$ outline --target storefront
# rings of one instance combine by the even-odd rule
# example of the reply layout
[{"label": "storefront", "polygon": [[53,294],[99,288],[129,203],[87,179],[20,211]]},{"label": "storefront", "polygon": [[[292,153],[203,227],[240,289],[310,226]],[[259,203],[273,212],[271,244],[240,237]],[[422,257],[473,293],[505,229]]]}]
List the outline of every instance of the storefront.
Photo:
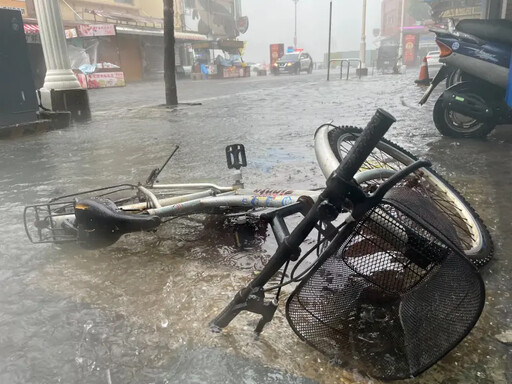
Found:
[{"label": "storefront", "polygon": [[[133,56],[131,60],[139,60],[141,67],[137,69],[139,76],[145,79],[162,78],[164,70],[164,54],[165,42],[163,36],[163,30],[152,28],[123,25],[117,25],[116,29],[119,37],[124,36],[127,41],[131,39],[132,43],[131,49],[135,57],[135,45],[138,45],[138,50],[140,54],[140,60]],[[175,31],[175,55],[176,71],[179,77],[184,71],[182,67],[191,66],[193,62],[193,52],[191,46],[192,42],[202,41],[206,41],[206,36],[200,34]],[[128,49],[123,49],[127,53]],[[126,55],[127,59],[130,56]]]},{"label": "storefront", "polygon": [[[72,26],[67,26],[65,30],[71,67],[75,73],[83,88],[98,88],[118,86],[123,86],[127,83],[148,79],[162,78],[164,70],[164,51],[165,45],[162,28],[141,27],[122,24],[79,24]],[[206,41],[206,36],[200,34],[175,31],[175,48],[176,70],[178,77],[188,76],[191,71],[191,67],[194,62],[193,42]],[[39,89],[43,86],[46,70],[39,34],[39,28],[37,24],[25,24],[25,30],[36,85]]]},{"label": "storefront", "polygon": [[[67,41],[68,54],[71,67],[83,88],[99,88],[125,85],[125,78],[119,54],[118,43],[114,26],[109,24],[84,25],[65,26],[65,34]],[[39,26],[35,24],[24,24],[25,34],[29,49],[29,56],[36,88],[41,88],[44,83],[46,69],[39,31]]]},{"label": "storefront", "polygon": [[115,26],[111,24],[86,24],[77,26],[78,37],[68,40],[68,53],[70,58],[71,66],[83,88],[98,88],[124,86],[126,79],[126,74],[130,67],[123,65],[120,46],[120,40],[116,33]]},{"label": "storefront", "polygon": [[250,77],[250,67],[246,65],[243,61],[241,53],[244,47],[244,42],[235,40],[220,40],[216,41],[207,41],[192,44],[194,55],[193,78],[211,79],[246,77]]}]

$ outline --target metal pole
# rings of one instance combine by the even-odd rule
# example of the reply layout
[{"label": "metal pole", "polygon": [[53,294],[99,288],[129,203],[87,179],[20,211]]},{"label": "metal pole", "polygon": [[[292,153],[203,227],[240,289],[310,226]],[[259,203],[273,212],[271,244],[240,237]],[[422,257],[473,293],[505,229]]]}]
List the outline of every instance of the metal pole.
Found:
[{"label": "metal pole", "polygon": [[328,48],[328,60],[327,77],[327,81],[329,81],[330,69],[331,49],[331,35],[332,15],[332,0],[330,2],[330,8],[329,25],[329,29]]},{"label": "metal pole", "polygon": [[173,0],[164,0],[164,80],[165,86],[166,106],[174,106],[178,104],[177,90],[175,66],[175,48],[174,25],[174,4]]},{"label": "metal pole", "polygon": [[399,54],[398,65],[401,67],[403,63],[403,31],[404,27],[405,9],[405,0],[402,0],[401,19],[401,25],[399,39],[399,45],[398,56]]},{"label": "metal pole", "polygon": [[361,43],[360,44],[360,59],[362,63],[361,67],[366,67],[365,63],[366,61],[366,16],[367,0],[363,0],[362,21]]},{"label": "metal pole", "polygon": [[295,4],[295,24],[294,41],[294,48],[297,49],[297,6],[298,0],[293,0]]}]

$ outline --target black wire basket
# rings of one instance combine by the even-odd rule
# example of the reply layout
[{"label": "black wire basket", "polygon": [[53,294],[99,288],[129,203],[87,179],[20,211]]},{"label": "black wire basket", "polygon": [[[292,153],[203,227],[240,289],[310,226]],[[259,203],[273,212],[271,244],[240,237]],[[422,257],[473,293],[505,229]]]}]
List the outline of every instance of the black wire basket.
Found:
[{"label": "black wire basket", "polygon": [[459,343],[475,325],[483,308],[485,296],[483,282],[477,270],[465,257],[460,249],[455,230],[431,202],[407,188],[399,188],[391,191],[380,204],[372,209],[357,223],[356,228],[337,251],[322,255],[320,260],[294,291],[287,302],[287,319],[299,337],[343,366],[380,379],[389,380],[414,377],[433,365]]}]

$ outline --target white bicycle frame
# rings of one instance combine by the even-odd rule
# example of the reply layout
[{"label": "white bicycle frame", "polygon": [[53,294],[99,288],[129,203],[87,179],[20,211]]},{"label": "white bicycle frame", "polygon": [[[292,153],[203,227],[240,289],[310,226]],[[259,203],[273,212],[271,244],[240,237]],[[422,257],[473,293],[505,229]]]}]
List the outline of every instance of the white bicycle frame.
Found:
[{"label": "white bicycle frame", "polygon": [[[133,214],[142,213],[167,218],[204,212],[213,208],[244,208],[248,210],[259,208],[278,208],[295,203],[302,197],[309,198],[313,203],[317,200],[321,191],[264,188],[248,189],[243,188],[240,171],[237,171],[236,183],[232,186],[221,186],[211,183],[202,183],[168,184],[154,183],[150,186],[134,185],[140,195],[145,196],[145,201],[139,203],[118,205],[118,210]],[[315,133],[315,152],[320,167],[326,179],[340,163],[330,148],[328,139],[329,125],[323,125]],[[53,232],[45,238],[49,240],[55,238],[55,229],[61,228],[65,222],[74,219],[74,214],[70,213],[54,214],[53,207],[60,206],[71,206],[74,201],[58,199],[50,203],[26,208],[25,212],[32,207],[36,212],[35,216],[39,218],[38,214],[47,215],[50,221],[48,230]],[[361,172],[354,176],[355,181],[359,183],[376,178],[387,178],[394,174],[394,171],[383,169],[374,169]],[[26,228],[29,239],[34,242],[28,228]],[[39,232],[40,242],[49,242],[42,240],[40,229]]]}]

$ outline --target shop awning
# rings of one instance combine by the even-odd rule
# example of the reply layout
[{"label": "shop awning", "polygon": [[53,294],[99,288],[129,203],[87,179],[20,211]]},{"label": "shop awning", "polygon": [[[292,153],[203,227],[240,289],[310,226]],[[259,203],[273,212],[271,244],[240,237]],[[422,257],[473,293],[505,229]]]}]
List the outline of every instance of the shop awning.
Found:
[{"label": "shop awning", "polygon": [[226,51],[235,51],[244,47],[244,41],[232,40],[219,40],[217,41],[207,41],[195,42],[191,45],[193,49],[220,49]]},{"label": "shop awning", "polygon": [[[39,34],[39,26],[36,24],[24,24],[24,30],[25,34],[30,35],[35,35]],[[66,28],[64,32],[67,39],[74,38],[78,36],[76,28]]]},{"label": "shop awning", "polygon": [[[163,36],[163,29],[159,29],[139,27],[134,26],[122,25],[116,25],[116,30],[118,34],[130,34],[150,36]],[[196,33],[185,32],[175,31],[174,35],[176,40],[185,41],[206,41],[207,37],[204,35]]]},{"label": "shop awning", "polygon": [[175,31],[174,35],[176,40],[181,40],[200,41],[206,41],[207,39],[208,38],[204,35],[196,33],[184,32]]},{"label": "shop awning", "polygon": [[104,10],[94,9],[90,10],[86,9],[86,13],[87,12],[91,14],[97,16],[107,19],[115,20],[116,22],[133,23],[139,23],[147,25],[149,24],[154,26],[159,25],[163,25],[163,19],[142,16],[129,13],[125,12],[119,12]]},{"label": "shop awning", "polygon": [[24,24],[24,28],[25,34],[39,34],[39,27],[38,25],[28,24]]}]

